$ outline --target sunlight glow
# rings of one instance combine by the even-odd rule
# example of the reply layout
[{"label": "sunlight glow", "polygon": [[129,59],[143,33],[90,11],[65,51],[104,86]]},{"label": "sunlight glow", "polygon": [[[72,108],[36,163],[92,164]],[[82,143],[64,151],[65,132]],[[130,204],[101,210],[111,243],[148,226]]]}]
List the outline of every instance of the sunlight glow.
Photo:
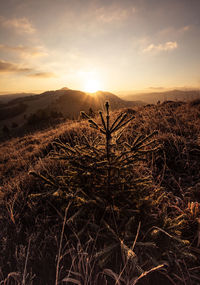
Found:
[{"label": "sunlight glow", "polygon": [[98,72],[95,70],[91,70],[89,71],[81,71],[79,74],[80,78],[82,82],[82,86],[81,90],[85,91],[83,92],[94,93],[102,89],[102,81],[100,79],[99,72]]},{"label": "sunlight glow", "polygon": [[86,80],[84,88],[85,93],[86,92],[92,93],[96,92],[101,89],[100,86],[100,82],[96,79],[89,79],[87,80]]}]

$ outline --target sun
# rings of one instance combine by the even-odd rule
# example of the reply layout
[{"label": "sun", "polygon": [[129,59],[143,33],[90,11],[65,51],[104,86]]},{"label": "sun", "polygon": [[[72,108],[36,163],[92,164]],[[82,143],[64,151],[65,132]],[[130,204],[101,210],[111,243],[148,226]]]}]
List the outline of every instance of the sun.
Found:
[{"label": "sun", "polygon": [[88,78],[90,79],[86,79],[84,85],[84,91],[90,93],[94,93],[98,91],[99,89],[100,91],[100,81],[98,79],[92,78]]}]

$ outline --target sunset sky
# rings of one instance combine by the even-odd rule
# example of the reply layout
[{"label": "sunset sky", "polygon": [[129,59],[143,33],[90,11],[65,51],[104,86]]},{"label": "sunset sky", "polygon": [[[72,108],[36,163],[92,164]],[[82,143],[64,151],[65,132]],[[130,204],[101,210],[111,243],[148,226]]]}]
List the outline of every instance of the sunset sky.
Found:
[{"label": "sunset sky", "polygon": [[136,90],[157,90],[163,88],[186,87],[200,88],[200,0],[93,0],[0,0],[0,92],[16,92],[43,91],[61,88],[65,86],[74,89],[86,90],[92,87],[113,92]]}]

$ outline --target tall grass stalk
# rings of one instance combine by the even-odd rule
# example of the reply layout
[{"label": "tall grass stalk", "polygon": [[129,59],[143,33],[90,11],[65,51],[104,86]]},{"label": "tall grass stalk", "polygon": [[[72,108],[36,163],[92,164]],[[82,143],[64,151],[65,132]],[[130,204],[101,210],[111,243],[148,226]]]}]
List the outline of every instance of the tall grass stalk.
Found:
[{"label": "tall grass stalk", "polygon": [[61,234],[60,239],[58,254],[57,259],[56,270],[56,274],[55,285],[58,285],[59,283],[59,267],[61,259],[62,259],[61,254],[62,248],[63,238],[65,226],[66,225],[67,213],[71,204],[71,203],[70,201],[67,207],[66,207],[63,221]]},{"label": "tall grass stalk", "polygon": [[27,266],[30,249],[31,239],[30,237],[29,239],[27,251],[25,263],[23,275],[22,284],[23,285],[27,284],[26,283],[26,278]]}]

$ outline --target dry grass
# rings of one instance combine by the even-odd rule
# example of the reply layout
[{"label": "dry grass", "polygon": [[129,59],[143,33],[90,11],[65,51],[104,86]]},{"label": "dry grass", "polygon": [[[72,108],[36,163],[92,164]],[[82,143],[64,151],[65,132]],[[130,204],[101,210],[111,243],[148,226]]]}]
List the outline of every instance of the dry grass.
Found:
[{"label": "dry grass", "polygon": [[[86,121],[62,124],[53,129],[46,131],[41,131],[19,138],[14,138],[0,144],[0,162],[0,204],[1,210],[0,214],[1,242],[0,275],[1,284],[93,284],[192,284],[200,284],[199,270],[200,266],[200,195],[200,105],[195,103],[174,104],[170,102],[166,104],[137,107],[134,111],[128,110],[129,114],[134,112],[135,118],[128,126],[123,135],[123,139],[131,144],[139,134],[148,134],[155,130],[159,131],[157,139],[161,146],[159,151],[147,157],[147,161],[138,165],[138,174],[147,173],[152,175],[152,191],[146,194],[146,201],[138,201],[132,221],[129,226],[132,232],[132,239],[127,239],[125,231],[122,238],[115,222],[116,217],[113,216],[113,227],[122,243],[117,260],[114,255],[104,267],[98,257],[101,244],[101,229],[96,232],[87,240],[78,235],[76,225],[67,220],[73,217],[73,210],[69,210],[65,219],[66,205],[58,198],[45,196],[38,199],[30,199],[28,194],[46,192],[45,184],[28,174],[29,169],[50,175],[63,175],[64,163],[60,161],[52,160],[49,154],[53,148],[52,142],[59,139],[72,145],[81,143],[83,135],[91,138],[95,136],[95,131],[89,129]],[[85,216],[85,226],[94,218]],[[126,254],[129,250],[133,252],[131,260]],[[108,239],[114,234],[108,233]],[[138,223],[142,224],[138,231]]]}]

